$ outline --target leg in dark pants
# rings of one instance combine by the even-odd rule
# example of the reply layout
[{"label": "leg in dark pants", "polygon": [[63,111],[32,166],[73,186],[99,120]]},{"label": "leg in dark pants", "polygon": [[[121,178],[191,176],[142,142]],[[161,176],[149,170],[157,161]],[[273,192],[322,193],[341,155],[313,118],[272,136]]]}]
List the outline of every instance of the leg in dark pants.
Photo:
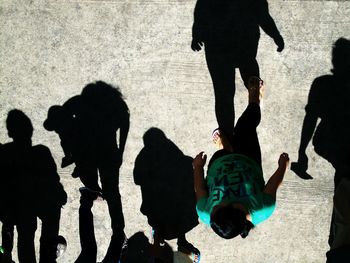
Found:
[{"label": "leg in dark pants", "polygon": [[96,263],[97,253],[97,246],[94,232],[94,228],[93,215],[91,209],[93,205],[94,199],[95,201],[98,194],[87,191],[81,193],[79,213],[79,231],[81,247],[82,251],[78,258],[75,262],[78,263]]},{"label": "leg in dark pants", "polygon": [[253,76],[260,77],[259,66],[255,57],[248,59],[241,65],[239,67],[240,74],[246,88],[248,88],[248,84],[249,78]]},{"label": "leg in dark pants", "polygon": [[235,82],[235,68],[231,61],[227,58],[229,54],[221,53],[210,53],[206,51],[206,60],[209,72],[211,76],[213,84],[214,89],[215,101],[215,111],[218,124],[221,131],[228,135],[233,133],[235,115],[234,108]]},{"label": "leg in dark pants", "polygon": [[34,242],[35,232],[37,227],[36,216],[32,215],[25,214],[21,214],[18,219],[17,229],[18,235],[18,258],[20,263],[36,263],[35,250],[35,246]]},{"label": "leg in dark pants", "polygon": [[123,244],[125,239],[124,228],[125,224],[122,209],[121,197],[119,191],[119,170],[113,165],[101,165],[100,169],[99,169],[103,195],[107,202],[111,219],[113,232],[108,250],[104,259],[102,262],[105,263],[113,263],[118,261],[120,256]]},{"label": "leg in dark pants", "polygon": [[257,134],[256,129],[260,122],[261,116],[260,108],[259,104],[255,103],[249,103],[246,109],[238,120],[236,126],[234,130],[234,134],[233,139],[231,144],[233,148],[233,152],[245,155],[256,161],[261,168],[261,153],[260,146]]},{"label": "leg in dark pants", "polygon": [[61,211],[61,206],[53,205],[46,208],[39,216],[42,222],[42,227],[40,241],[40,263],[56,263],[56,255],[57,245],[59,230],[59,226]]}]

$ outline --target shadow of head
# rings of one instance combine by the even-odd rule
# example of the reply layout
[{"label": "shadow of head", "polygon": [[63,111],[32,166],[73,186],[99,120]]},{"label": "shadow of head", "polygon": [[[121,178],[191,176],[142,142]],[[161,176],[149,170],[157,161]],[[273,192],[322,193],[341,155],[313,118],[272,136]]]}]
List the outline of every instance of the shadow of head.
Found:
[{"label": "shadow of head", "polygon": [[9,111],[6,121],[6,125],[8,132],[8,136],[14,140],[15,141],[23,142],[24,141],[30,141],[33,134],[33,127],[31,121],[25,114],[25,113],[17,109],[12,109],[14,110]]},{"label": "shadow of head", "polygon": [[143,137],[143,140],[145,147],[158,147],[169,140],[167,138],[163,131],[157,128],[153,127],[148,130],[145,133]]},{"label": "shadow of head", "polygon": [[123,97],[118,87],[115,87],[106,83],[102,81],[95,81],[97,82],[90,83],[83,88],[81,95],[84,101],[89,104],[89,106],[95,107],[95,109],[103,109],[107,107],[116,106],[120,105],[123,101]]},{"label": "shadow of head", "polygon": [[332,72],[336,74],[339,74],[345,76],[349,74],[350,72],[350,40],[344,38],[340,38],[334,43],[332,53],[332,60],[333,68]]}]

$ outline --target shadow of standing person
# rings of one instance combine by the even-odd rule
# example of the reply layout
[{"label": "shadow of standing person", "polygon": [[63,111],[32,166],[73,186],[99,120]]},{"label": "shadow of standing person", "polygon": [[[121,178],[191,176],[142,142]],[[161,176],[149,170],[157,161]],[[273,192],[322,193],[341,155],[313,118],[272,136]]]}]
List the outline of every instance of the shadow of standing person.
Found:
[{"label": "shadow of standing person", "polygon": [[134,180],[136,184],[141,186],[142,199],[141,212],[147,216],[149,224],[152,228],[154,239],[152,249],[154,256],[159,257],[160,244],[166,240],[177,239],[178,250],[193,257],[199,258],[200,254],[199,250],[186,240],[185,234],[195,227],[198,223],[198,219],[195,208],[196,203],[193,185],[192,168],[192,158],[184,155],[180,149],[158,128],[151,128],[143,135],[144,147],[136,158],[134,170]]},{"label": "shadow of standing person", "polygon": [[213,82],[215,98],[215,111],[217,120],[220,130],[224,132],[227,136],[231,136],[233,132],[235,118],[234,111],[235,79],[235,68],[238,68],[245,86],[248,87],[248,80],[250,76],[255,76],[259,77],[259,67],[256,58],[259,40],[260,36],[259,27],[263,29],[265,33],[271,37],[278,47],[277,51],[280,52],[284,49],[284,41],[277,28],[275,23],[268,10],[268,4],[266,0],[222,0],[218,1],[206,0],[197,0],[196,6],[194,12],[194,20],[192,32],[192,42],[191,47],[193,51],[200,51],[204,43],[207,66]]},{"label": "shadow of standing person", "polygon": [[[339,38],[334,44],[332,53],[333,75],[326,75],[316,78],[313,82],[309,93],[308,102],[305,108],[306,113],[304,118],[299,149],[298,160],[292,163],[291,168],[301,179],[313,179],[307,172],[308,166],[308,158],[306,154],[306,149],[311,139],[316,153],[320,156],[328,161],[335,168],[334,183],[334,191],[337,192],[338,186],[342,179],[349,176],[350,172],[350,136],[350,111],[349,107],[350,97],[350,84],[349,80],[350,68],[350,40],[343,38]],[[334,232],[336,213],[333,209],[330,233],[328,242],[331,248],[334,241]],[[321,120],[318,125],[317,120]]]},{"label": "shadow of standing person", "polygon": [[345,263],[349,262],[350,254],[350,178],[350,173],[347,178],[342,178],[335,192],[333,203],[333,213],[331,231],[330,236],[332,241],[330,244],[330,249],[327,253],[327,263]]},{"label": "shadow of standing person", "polygon": [[9,137],[13,139],[13,142],[7,143],[2,147],[0,155],[0,165],[2,173],[2,182],[7,189],[5,195],[5,200],[1,201],[5,203],[5,225],[9,231],[6,232],[7,239],[6,246],[12,249],[13,236],[10,232],[16,224],[18,235],[18,254],[19,262],[29,263],[36,262],[35,254],[34,237],[37,226],[36,216],[40,218],[42,223],[40,242],[40,263],[52,263],[56,262],[59,245],[67,246],[64,237],[58,236],[61,208],[67,201],[67,196],[60,182],[60,178],[56,170],[56,165],[50,151],[46,146],[40,145],[32,145],[31,139],[33,132],[33,127],[29,118],[22,111],[14,109],[9,112],[6,122]]},{"label": "shadow of standing person", "polygon": [[[312,179],[312,177],[306,173],[308,166],[308,158],[306,154],[306,149],[311,139],[316,153],[323,158],[330,162],[335,169],[335,189],[343,175],[350,171],[350,166],[349,162],[350,158],[350,112],[349,107],[350,99],[350,84],[349,80],[350,68],[350,40],[340,38],[334,43],[332,56],[333,70],[332,68],[333,75],[326,75],[316,78],[313,82],[309,93],[308,102],[305,108],[306,113],[304,118],[301,135],[298,158],[297,162],[292,163],[291,169],[302,179]],[[318,125],[317,120],[321,120]]]},{"label": "shadow of standing person", "polygon": [[[79,189],[81,194],[79,213],[79,231],[82,250],[76,262],[90,263],[96,263],[97,251],[97,246],[94,231],[93,215],[91,210],[94,200],[102,196],[107,202],[113,231],[110,243],[106,254],[103,263],[118,262],[123,246],[126,241],[124,230],[125,225],[119,188],[119,169],[121,165],[129,128],[129,111],[120,91],[116,88],[102,81],[97,81],[84,87],[81,94],[70,99],[61,107],[57,107],[56,114],[49,114],[44,126],[49,130],[53,130],[59,134],[65,155],[62,161],[64,167],[64,159],[68,156],[69,162],[73,161],[76,166],[73,173],[73,177],[79,177],[84,186]],[[119,139],[117,143],[117,134],[119,130]],[[101,188],[98,182],[99,177],[101,182]]]}]

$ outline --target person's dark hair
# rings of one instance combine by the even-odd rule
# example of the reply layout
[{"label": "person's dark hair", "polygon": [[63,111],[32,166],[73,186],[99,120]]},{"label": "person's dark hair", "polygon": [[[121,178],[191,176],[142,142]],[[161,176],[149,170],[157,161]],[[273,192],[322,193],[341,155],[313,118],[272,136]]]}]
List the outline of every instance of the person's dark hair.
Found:
[{"label": "person's dark hair", "polygon": [[223,238],[227,239],[231,239],[239,235],[243,238],[247,236],[250,230],[254,227],[252,223],[246,219],[245,213],[241,210],[233,207],[229,205],[218,209],[211,217],[211,227],[216,234]]},{"label": "person's dark hair", "polygon": [[26,140],[31,139],[33,132],[33,127],[31,121],[25,114],[25,113],[20,110],[16,109],[14,109],[10,111],[9,110],[8,115],[6,121],[6,125],[8,132],[9,137],[13,139],[14,140]]}]

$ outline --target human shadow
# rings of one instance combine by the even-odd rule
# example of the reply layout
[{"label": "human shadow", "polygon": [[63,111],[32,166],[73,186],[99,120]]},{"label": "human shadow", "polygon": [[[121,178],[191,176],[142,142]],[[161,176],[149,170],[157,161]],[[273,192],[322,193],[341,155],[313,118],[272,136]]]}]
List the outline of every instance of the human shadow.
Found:
[{"label": "human shadow", "polygon": [[147,217],[149,225],[152,227],[154,240],[152,248],[153,255],[157,256],[157,250],[161,244],[166,240],[177,239],[178,250],[187,254],[193,254],[199,256],[199,250],[186,240],[185,235],[198,224],[198,217],[196,213],[196,205],[193,181],[192,158],[184,155],[182,151],[169,139],[165,136],[164,132],[157,128],[151,128],[143,135],[144,146],[136,158],[134,170],[134,183],[141,186],[142,201],[141,212]]},{"label": "human shadow", "polygon": [[66,242],[64,238],[59,235],[59,224],[61,211],[61,207],[67,202],[67,196],[60,181],[55,162],[49,149],[43,145],[32,145],[33,126],[29,118],[20,110],[14,109],[9,112],[6,121],[6,125],[9,137],[14,141],[2,145],[0,152],[1,186],[1,212],[3,225],[2,232],[2,238],[3,246],[8,262],[12,262],[11,257],[11,253],[13,246],[13,233],[15,224],[18,234],[18,258],[20,262],[36,262],[34,238],[37,227],[37,217],[41,219],[42,224],[40,242],[40,258],[39,262],[44,263],[45,262],[49,263],[56,262],[58,245],[66,246]]},{"label": "human shadow", "polygon": [[291,164],[291,168],[301,179],[312,179],[312,176],[307,173],[308,165],[308,158],[306,154],[306,149],[311,139],[315,152],[330,163],[335,168],[334,183],[334,205],[332,215],[329,238],[328,242],[331,249],[327,254],[328,262],[348,262],[349,256],[346,252],[349,248],[350,241],[348,237],[350,232],[347,228],[350,223],[350,217],[347,213],[349,194],[349,182],[346,188],[338,186],[342,184],[344,187],[346,178],[350,178],[350,121],[350,111],[349,107],[350,99],[350,82],[348,81],[350,73],[350,40],[343,38],[339,38],[334,44],[332,52],[332,65],[333,63],[332,75],[326,75],[316,78],[313,82],[309,93],[308,102],[305,108],[306,113],[304,118],[299,149],[298,160]]},{"label": "human shadow", "polygon": [[311,139],[315,151],[318,155],[327,160],[335,169],[335,187],[337,186],[342,177],[349,173],[350,167],[350,120],[350,84],[349,80],[350,70],[350,41],[344,38],[340,38],[334,43],[332,54],[332,65],[333,63],[332,75],[326,75],[316,78],[312,83],[305,109],[306,113],[304,118],[297,162],[291,163],[291,168],[301,179],[312,179],[312,176],[307,173],[308,165],[308,158],[306,154],[306,149]]},{"label": "human shadow", "polygon": [[347,178],[342,178],[335,192],[333,200],[333,210],[332,225],[330,235],[330,249],[327,253],[327,263],[345,263],[349,262],[350,254],[350,189],[350,176]]},{"label": "human shadow", "polygon": [[205,53],[208,69],[211,76],[214,88],[215,100],[215,111],[217,120],[220,130],[225,132],[229,137],[233,132],[235,117],[234,112],[235,78],[235,69],[238,68],[245,86],[248,87],[248,81],[251,76],[260,76],[258,63],[256,58],[260,33],[259,28],[261,27],[265,33],[271,37],[278,47],[276,51],[281,52],[284,48],[284,41],[273,19],[269,13],[267,0],[222,0],[218,1],[204,0],[197,0],[194,12],[194,21],[192,31],[192,41],[191,48],[195,51],[200,51],[203,45],[205,46]]},{"label": "human shadow", "polygon": [[[151,251],[151,244],[150,244],[148,239],[143,232],[138,232],[131,236],[128,240],[128,248],[121,261],[123,263],[144,263],[155,262],[150,260],[152,260]],[[173,252],[171,247],[165,242],[163,247],[162,250],[162,255],[163,255],[168,259],[168,263],[170,258],[170,263],[173,256]]]},{"label": "human shadow", "polygon": [[[129,110],[119,89],[100,80],[84,87],[80,95],[72,97],[61,106],[57,105],[52,106],[49,110],[47,119],[44,123],[44,127],[50,131],[55,131],[60,137],[63,150],[65,155],[62,159],[62,168],[74,162],[75,166],[72,176],[79,177],[84,186],[80,188],[79,231],[82,251],[76,262],[96,263],[97,251],[97,246],[94,231],[93,215],[91,209],[95,200],[101,197],[107,201],[113,232],[107,252],[102,263],[118,262],[126,238],[124,232],[125,225],[119,188],[119,169],[121,165],[129,128]],[[98,181],[100,178],[101,186]]]}]

